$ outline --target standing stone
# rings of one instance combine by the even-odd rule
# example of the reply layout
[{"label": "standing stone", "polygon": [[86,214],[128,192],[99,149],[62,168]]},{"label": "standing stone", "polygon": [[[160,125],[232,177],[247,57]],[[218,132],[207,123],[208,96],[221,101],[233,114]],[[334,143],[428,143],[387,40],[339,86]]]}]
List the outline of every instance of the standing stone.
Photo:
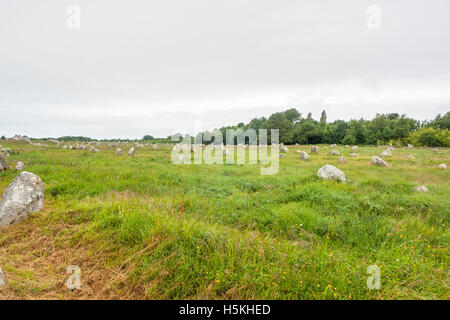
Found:
[{"label": "standing stone", "polygon": [[284,153],[280,153],[280,158],[285,158],[285,154]]},{"label": "standing stone", "polygon": [[356,153],[351,153],[350,155],[351,157],[355,157],[359,155]]},{"label": "standing stone", "polygon": [[25,168],[25,167],[24,163],[19,161],[20,162],[17,162],[15,169],[19,171],[23,171]]},{"label": "standing stone", "polygon": [[371,158],[371,163],[374,165],[388,167],[390,166],[382,159],[379,157],[375,156]]},{"label": "standing stone", "polygon": [[135,148],[133,147],[131,147],[128,152],[128,156],[134,156],[135,150]]},{"label": "standing stone", "polygon": [[319,148],[320,147],[315,146],[311,146],[311,153],[318,154]]},{"label": "standing stone", "polygon": [[303,160],[308,160],[309,158],[309,156],[307,152],[303,151],[301,151],[300,154],[300,159]]},{"label": "standing stone", "polygon": [[5,171],[9,169],[9,167],[6,161],[2,156],[0,153],[0,171]]},{"label": "standing stone", "polygon": [[158,145],[154,144],[153,143],[152,148],[153,150],[157,150],[158,149]]},{"label": "standing stone", "polygon": [[443,169],[447,169],[447,165],[445,164],[440,164],[439,163],[438,168]]},{"label": "standing stone", "polygon": [[288,149],[285,145],[281,144],[280,147],[280,152],[284,153],[288,153]]},{"label": "standing stone", "polygon": [[332,150],[331,153],[331,155],[334,155],[339,156],[340,154],[338,150]]},{"label": "standing stone", "polygon": [[408,148],[411,149],[413,148],[413,145],[412,144],[408,144]]},{"label": "standing stone", "polygon": [[6,286],[6,279],[2,271],[1,266],[0,269],[0,287],[5,286]]},{"label": "standing stone", "polygon": [[353,152],[354,151],[358,151],[358,145],[357,147],[356,145],[352,147]]},{"label": "standing stone", "polygon": [[122,155],[122,149],[118,148],[116,150],[116,155]]},{"label": "standing stone", "polygon": [[2,198],[0,201],[0,228],[22,220],[31,212],[32,213],[40,211],[43,207],[44,195],[43,183],[38,176],[29,172],[21,171],[7,188],[3,194]]},{"label": "standing stone", "polygon": [[328,164],[326,164],[326,165],[319,169],[318,172],[318,176],[322,178],[327,180],[330,179],[343,182],[344,183],[346,182],[346,178],[344,172],[333,166]]},{"label": "standing stone", "polygon": [[391,150],[389,149],[384,150],[382,153],[379,154],[380,157],[391,157]]},{"label": "standing stone", "polygon": [[342,156],[338,158],[338,162],[342,163],[346,163],[346,159]]}]

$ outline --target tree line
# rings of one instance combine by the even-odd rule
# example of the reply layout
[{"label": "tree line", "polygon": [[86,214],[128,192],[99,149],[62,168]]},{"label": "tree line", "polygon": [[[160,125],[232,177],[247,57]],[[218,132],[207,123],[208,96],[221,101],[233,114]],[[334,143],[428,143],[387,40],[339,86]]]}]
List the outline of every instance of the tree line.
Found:
[{"label": "tree line", "polygon": [[269,134],[270,129],[279,129],[279,139],[282,144],[332,144],[355,145],[382,145],[391,144],[400,146],[411,144],[418,146],[445,147],[450,147],[450,111],[443,116],[437,115],[432,121],[419,121],[397,113],[378,114],[371,120],[362,119],[357,120],[353,119],[348,121],[340,120],[328,122],[326,111],[322,111],[319,121],[313,118],[310,112],[305,118],[295,107],[281,112],[274,113],[268,117],[253,118],[248,124],[241,123],[233,126],[226,126],[215,130],[216,134],[220,131],[225,142],[227,129],[240,130],[245,131],[249,129],[267,129]]}]

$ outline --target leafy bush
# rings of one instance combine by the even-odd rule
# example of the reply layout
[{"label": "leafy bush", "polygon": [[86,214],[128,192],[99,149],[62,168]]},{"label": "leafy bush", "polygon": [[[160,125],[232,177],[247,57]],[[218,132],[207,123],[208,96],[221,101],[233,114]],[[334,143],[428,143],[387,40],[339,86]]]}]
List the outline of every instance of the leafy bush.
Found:
[{"label": "leafy bush", "polygon": [[450,147],[450,131],[446,129],[444,130],[440,129],[436,129],[432,127],[426,127],[428,128],[423,128],[417,131],[410,134],[409,141],[414,145],[418,146],[439,147]]}]

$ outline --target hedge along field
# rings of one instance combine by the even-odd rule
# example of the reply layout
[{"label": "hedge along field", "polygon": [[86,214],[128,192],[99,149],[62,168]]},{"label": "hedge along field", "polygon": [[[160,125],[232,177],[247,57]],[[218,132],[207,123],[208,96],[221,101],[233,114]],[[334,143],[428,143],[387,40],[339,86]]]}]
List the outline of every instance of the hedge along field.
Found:
[{"label": "hedge along field", "polygon": [[[259,165],[176,165],[171,162],[171,146],[137,148],[134,158],[126,156],[129,146],[122,146],[125,155],[116,156],[114,148],[101,145],[99,153],[80,150],[57,149],[52,143],[48,148],[2,140],[1,145],[15,150],[8,159],[11,168],[18,161],[24,161],[27,170],[40,176],[45,186],[45,205],[42,211],[31,215],[19,224],[0,230],[0,264],[8,283],[0,292],[1,298],[109,299],[449,299],[449,172],[437,166],[450,160],[449,148],[437,153],[428,148],[395,149],[387,160],[389,168],[371,166],[369,158],[382,152],[382,147],[359,147],[358,157],[350,157],[351,148],[337,147],[348,163],[340,164],[327,146],[320,145],[319,155],[310,154],[310,161],[301,161],[295,150],[311,151],[309,146],[289,146],[289,153],[280,160],[279,173],[262,177]],[[325,164],[331,164],[344,171],[348,180],[346,184],[320,180],[316,171]],[[82,272],[82,290],[68,290],[65,285],[69,265],[78,265]],[[381,290],[367,289],[367,267],[377,265],[381,271]],[[17,176],[17,171],[0,172],[0,193]],[[430,192],[415,192],[413,187],[424,184]],[[404,159],[411,154],[415,159]]]}]

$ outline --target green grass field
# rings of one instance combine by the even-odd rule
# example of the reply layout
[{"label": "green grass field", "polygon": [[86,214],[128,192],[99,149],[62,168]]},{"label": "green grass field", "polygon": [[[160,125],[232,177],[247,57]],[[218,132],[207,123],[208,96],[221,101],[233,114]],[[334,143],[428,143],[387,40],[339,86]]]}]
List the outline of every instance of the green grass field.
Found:
[{"label": "green grass field", "polygon": [[[157,150],[137,148],[134,158],[126,156],[127,147],[122,147],[125,155],[115,156],[114,148],[100,147],[100,152],[56,149],[53,144],[47,148],[2,140],[2,145],[18,152],[7,158],[11,168],[18,161],[24,161],[27,171],[40,175],[45,187],[45,208],[21,222],[0,231],[0,264],[9,284],[0,291],[0,298],[118,299],[449,299],[449,172],[437,167],[441,162],[449,164],[450,150],[444,148],[439,155],[428,148],[395,149],[387,160],[389,168],[371,166],[370,158],[384,149],[373,147],[360,147],[357,158],[349,157],[352,148],[337,147],[348,162],[341,165],[322,145],[318,155],[310,154],[310,161],[301,161],[296,149],[309,151],[309,146],[291,146],[286,158],[280,160],[280,170],[275,176],[261,176],[259,165],[174,165],[171,161],[171,146],[162,146]],[[320,180],[316,170],[328,163],[344,171],[349,181],[345,184]],[[71,291],[65,287],[69,265],[78,265],[82,271],[82,289]],[[369,290],[366,285],[368,266],[374,264],[381,268],[381,290]],[[12,169],[0,173],[0,192],[4,191],[18,172]],[[416,185],[425,185],[431,191],[422,194],[413,190]],[[404,159],[409,154],[415,156],[413,160]]]}]

